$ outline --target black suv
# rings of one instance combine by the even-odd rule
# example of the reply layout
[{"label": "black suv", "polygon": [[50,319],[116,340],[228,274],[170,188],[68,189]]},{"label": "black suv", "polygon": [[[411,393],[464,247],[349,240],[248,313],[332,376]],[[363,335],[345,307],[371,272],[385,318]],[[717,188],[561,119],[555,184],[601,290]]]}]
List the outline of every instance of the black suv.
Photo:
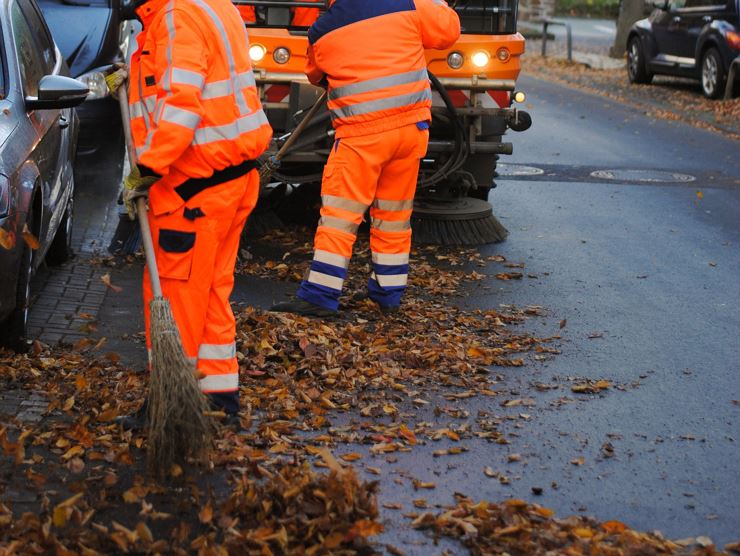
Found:
[{"label": "black suv", "polygon": [[629,81],[633,83],[650,83],[654,74],[665,74],[700,79],[704,95],[709,98],[718,98],[723,95],[730,65],[740,54],[740,0],[666,0],[665,4],[656,4],[656,8],[650,16],[635,23],[629,33],[627,45]]},{"label": "black suv", "polygon": [[37,0],[55,40],[70,69],[70,74],[87,85],[90,91],[87,101],[78,110],[80,122],[77,162],[96,164],[103,161],[103,168],[113,168],[114,173],[122,163],[124,154],[124,143],[118,102],[109,95],[102,71],[112,63],[124,60],[130,34],[124,33],[127,19],[134,17],[130,3],[123,0]]}]

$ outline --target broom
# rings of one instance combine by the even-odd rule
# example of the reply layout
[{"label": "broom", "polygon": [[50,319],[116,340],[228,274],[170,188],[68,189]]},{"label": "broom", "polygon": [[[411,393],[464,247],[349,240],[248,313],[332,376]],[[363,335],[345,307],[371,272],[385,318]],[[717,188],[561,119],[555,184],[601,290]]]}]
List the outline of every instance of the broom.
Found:
[{"label": "broom", "polygon": [[[152,343],[151,368],[147,423],[148,435],[147,458],[150,471],[159,476],[163,476],[172,469],[173,464],[183,462],[190,457],[202,462],[206,459],[211,442],[211,424],[207,415],[208,403],[198,384],[194,363],[186,357],[169,301],[163,297],[148,218],[145,198],[141,197],[136,200],[139,225],[153,294],[150,304],[150,335]],[[118,95],[130,165],[136,164],[136,156],[131,137],[126,83],[122,83]]]},{"label": "broom", "polygon": [[261,186],[267,185],[273,173],[279,168],[281,159],[283,158],[290,148],[326,101],[327,95],[327,91],[325,90],[311,107],[306,115],[299,123],[286,141],[276,154],[268,159],[259,169],[260,182]]}]

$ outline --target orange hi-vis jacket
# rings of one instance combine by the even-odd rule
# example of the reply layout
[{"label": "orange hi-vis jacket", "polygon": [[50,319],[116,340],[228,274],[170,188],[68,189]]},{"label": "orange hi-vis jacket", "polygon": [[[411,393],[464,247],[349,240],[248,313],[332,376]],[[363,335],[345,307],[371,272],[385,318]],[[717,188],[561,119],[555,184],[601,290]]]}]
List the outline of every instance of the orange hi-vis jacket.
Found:
[{"label": "orange hi-vis jacket", "polygon": [[130,92],[131,129],[139,165],[163,177],[150,190],[150,208],[155,215],[177,210],[198,187],[197,180],[205,180],[222,171],[225,179],[236,177],[245,162],[255,160],[269,145],[272,131],[260,103],[248,54],[248,40],[245,27],[237,9],[229,0],[150,0],[137,8],[137,13],[143,24],[143,31],[137,36],[138,48],[131,61]]},{"label": "orange hi-vis jacket", "polygon": [[336,0],[329,9],[309,29],[309,46],[305,71],[311,82],[318,85],[327,79],[329,91],[328,106],[338,138],[376,133],[431,119],[431,94],[426,67],[424,48],[444,49],[452,46],[461,33],[458,15],[441,0]]}]

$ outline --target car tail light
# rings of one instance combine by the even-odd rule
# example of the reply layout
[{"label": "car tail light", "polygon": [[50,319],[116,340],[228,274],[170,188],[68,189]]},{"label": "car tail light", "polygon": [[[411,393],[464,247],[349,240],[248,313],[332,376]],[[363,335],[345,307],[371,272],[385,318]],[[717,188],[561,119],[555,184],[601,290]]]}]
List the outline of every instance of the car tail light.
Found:
[{"label": "car tail light", "polygon": [[507,48],[503,47],[502,47],[497,50],[496,55],[499,61],[503,63],[507,63],[510,58],[510,52]]},{"label": "car tail light", "polygon": [[447,62],[450,68],[455,69],[460,69],[464,62],[464,58],[462,54],[458,52],[451,52],[447,58]]},{"label": "car tail light", "polygon": [[733,49],[740,50],[740,33],[733,31],[728,31],[726,34],[726,39],[729,44]]}]

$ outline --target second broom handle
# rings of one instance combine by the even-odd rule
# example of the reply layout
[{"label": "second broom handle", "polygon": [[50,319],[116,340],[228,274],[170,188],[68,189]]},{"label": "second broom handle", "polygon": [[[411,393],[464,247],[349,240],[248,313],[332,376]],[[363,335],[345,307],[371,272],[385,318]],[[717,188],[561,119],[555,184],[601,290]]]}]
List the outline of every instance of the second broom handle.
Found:
[{"label": "second broom handle", "polygon": [[[138,217],[147,266],[151,282],[153,297],[162,297],[162,292],[152,237],[147,214],[146,198],[140,196],[136,201]],[[136,153],[131,134],[130,125],[127,82],[124,82],[119,89],[118,97],[121,114],[123,130],[128,154],[129,162],[132,167],[136,165]]]}]

